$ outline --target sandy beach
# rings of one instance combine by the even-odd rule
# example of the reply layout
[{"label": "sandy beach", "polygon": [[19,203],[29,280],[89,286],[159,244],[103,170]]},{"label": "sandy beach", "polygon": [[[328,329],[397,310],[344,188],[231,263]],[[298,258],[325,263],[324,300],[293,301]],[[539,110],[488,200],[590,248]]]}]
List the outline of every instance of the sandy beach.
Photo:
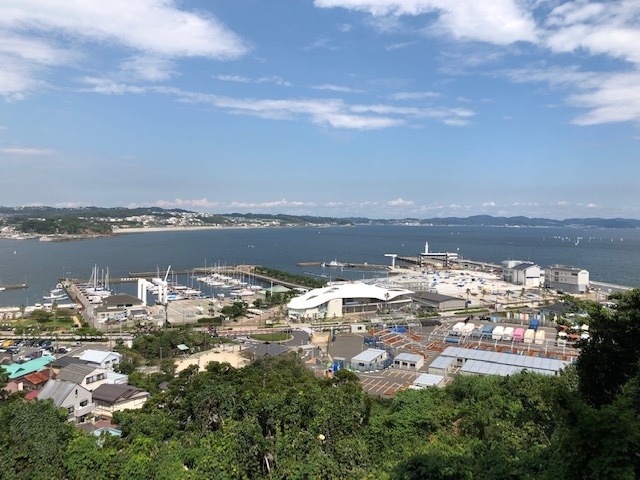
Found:
[{"label": "sandy beach", "polygon": [[274,228],[261,225],[233,225],[229,226],[213,225],[209,226],[179,226],[157,227],[143,227],[121,228],[112,228],[112,234],[117,235],[131,233],[154,233],[159,232],[182,231],[212,230],[233,229],[237,229]]}]

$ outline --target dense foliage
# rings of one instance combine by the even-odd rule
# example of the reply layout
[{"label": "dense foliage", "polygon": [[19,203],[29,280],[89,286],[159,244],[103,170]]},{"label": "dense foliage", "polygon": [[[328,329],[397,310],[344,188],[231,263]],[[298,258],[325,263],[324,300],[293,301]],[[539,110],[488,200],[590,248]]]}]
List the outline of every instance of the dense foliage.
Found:
[{"label": "dense foliage", "polygon": [[[430,479],[632,479],[640,477],[640,391],[638,387],[640,349],[625,336],[635,335],[640,321],[640,290],[618,296],[618,308],[610,313],[590,304],[593,341],[584,345],[580,361],[557,378],[525,372],[507,377],[460,376],[443,389],[405,390],[389,401],[366,395],[354,373],[339,370],[333,378],[316,378],[295,355],[261,359],[239,370],[227,364],[211,363],[203,373],[193,366],[176,375],[134,373],[131,380],[154,393],[142,410],[116,414],[124,436],[98,439],[73,430],[51,406],[24,402],[17,395],[0,397],[0,456],[3,478],[190,479],[378,479],[397,480]],[[169,379],[168,391],[160,391],[152,385]]]},{"label": "dense foliage", "polygon": [[253,268],[255,273],[264,275],[282,281],[310,288],[321,288],[326,286],[326,281],[321,279],[314,278],[303,275],[298,275],[283,271],[263,266],[257,266]]}]

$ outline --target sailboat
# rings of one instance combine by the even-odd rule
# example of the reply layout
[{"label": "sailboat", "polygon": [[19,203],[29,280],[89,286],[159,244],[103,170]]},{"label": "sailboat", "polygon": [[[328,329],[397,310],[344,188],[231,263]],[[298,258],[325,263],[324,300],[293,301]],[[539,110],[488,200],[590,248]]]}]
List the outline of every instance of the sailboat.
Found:
[{"label": "sailboat", "polygon": [[113,295],[109,287],[109,273],[107,267],[106,275],[102,282],[98,282],[98,272],[97,265],[94,265],[91,277],[89,282],[89,286],[85,287],[83,291],[89,297],[104,298]]}]

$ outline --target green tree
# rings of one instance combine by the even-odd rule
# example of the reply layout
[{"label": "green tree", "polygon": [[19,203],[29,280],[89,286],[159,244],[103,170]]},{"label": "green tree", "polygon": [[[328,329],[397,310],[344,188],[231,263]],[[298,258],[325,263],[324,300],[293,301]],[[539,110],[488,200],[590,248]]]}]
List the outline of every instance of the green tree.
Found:
[{"label": "green tree", "polygon": [[64,478],[64,470],[65,453],[68,443],[73,437],[74,429],[72,425],[66,421],[66,411],[54,407],[52,401],[36,401],[30,402],[18,401],[4,402],[0,405],[0,424],[4,426],[0,431],[0,458],[2,462],[2,477],[8,479],[20,478],[40,479]]},{"label": "green tree", "polygon": [[581,343],[581,353],[577,362],[580,392],[589,403],[596,407],[611,403],[624,385],[630,380],[640,374],[640,344],[637,340],[640,336],[640,288],[623,293],[616,293],[611,296],[617,303],[616,309],[612,312],[593,302],[587,303],[590,327],[589,331],[590,339]]}]

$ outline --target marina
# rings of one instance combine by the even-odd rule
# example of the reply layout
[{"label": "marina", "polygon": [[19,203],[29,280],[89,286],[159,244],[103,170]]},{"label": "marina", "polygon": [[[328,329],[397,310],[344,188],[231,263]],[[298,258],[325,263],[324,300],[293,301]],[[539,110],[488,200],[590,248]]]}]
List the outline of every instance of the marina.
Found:
[{"label": "marina", "polygon": [[[425,239],[429,240],[429,251],[458,253],[457,265],[463,268],[480,268],[497,265],[509,258],[533,261],[542,267],[558,263],[588,269],[593,284],[634,286],[640,285],[640,231],[633,229],[609,229],[548,228],[355,226],[350,228],[330,227],[321,229],[295,228],[232,229],[145,233],[72,242],[39,242],[35,240],[1,239],[0,244],[0,284],[7,288],[0,292],[0,306],[31,306],[40,302],[61,279],[70,279],[79,284],[89,280],[92,265],[99,264],[109,269],[109,283],[113,292],[135,294],[137,278],[152,278],[172,264],[172,270],[183,285],[192,286],[191,275],[204,275],[214,267],[225,269],[242,265],[264,265],[272,268],[329,280],[344,279],[359,280],[386,275],[392,260],[385,254],[394,254],[399,265],[413,265],[425,250]],[[217,293],[214,285],[206,285],[203,294]],[[345,265],[341,267],[326,267],[333,260]]]}]

